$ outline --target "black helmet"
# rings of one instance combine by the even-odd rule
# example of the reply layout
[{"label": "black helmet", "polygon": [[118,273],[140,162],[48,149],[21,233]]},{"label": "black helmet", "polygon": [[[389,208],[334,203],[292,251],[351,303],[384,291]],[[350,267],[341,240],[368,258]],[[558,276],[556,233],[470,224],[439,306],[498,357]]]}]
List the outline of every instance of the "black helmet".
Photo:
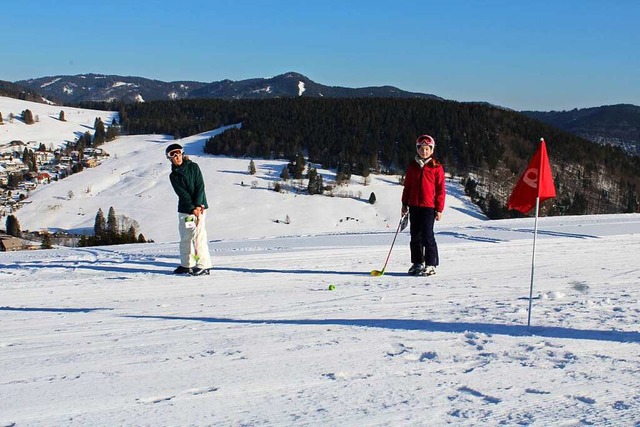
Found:
[{"label": "black helmet", "polygon": [[165,153],[166,154],[170,153],[171,151],[178,150],[183,150],[183,148],[180,144],[174,143],[172,144],[171,144],[166,148]]}]

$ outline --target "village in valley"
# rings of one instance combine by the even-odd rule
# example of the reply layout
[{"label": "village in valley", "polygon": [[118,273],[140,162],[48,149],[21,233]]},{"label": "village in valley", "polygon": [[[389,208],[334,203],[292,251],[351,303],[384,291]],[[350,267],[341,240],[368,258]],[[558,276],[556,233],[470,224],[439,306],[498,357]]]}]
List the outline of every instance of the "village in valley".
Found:
[{"label": "village in valley", "polygon": [[[83,133],[77,130],[72,133],[76,136],[75,140],[41,141],[37,139],[27,140],[17,139],[5,140],[0,138],[0,218],[2,225],[23,206],[30,203],[30,194],[37,188],[65,178],[72,174],[81,172],[86,168],[98,167],[104,159],[109,157],[108,153],[98,146],[105,142],[116,138],[119,133],[119,127],[114,117],[107,129],[101,117],[95,117],[92,129],[93,135],[88,129]],[[20,236],[28,240],[23,240],[14,235],[7,229],[7,234],[0,234],[0,251],[14,250],[40,246],[40,230],[33,230],[29,234]],[[0,114],[0,128],[16,126],[38,126],[40,119],[38,114],[33,114],[28,108],[18,114],[10,113],[5,122]],[[61,123],[66,122],[64,109],[60,111],[56,118],[47,115],[47,119],[54,119]],[[34,241],[28,243],[29,237],[33,237]],[[74,194],[67,194],[67,198],[72,198]],[[91,126],[82,125],[87,128]]]}]

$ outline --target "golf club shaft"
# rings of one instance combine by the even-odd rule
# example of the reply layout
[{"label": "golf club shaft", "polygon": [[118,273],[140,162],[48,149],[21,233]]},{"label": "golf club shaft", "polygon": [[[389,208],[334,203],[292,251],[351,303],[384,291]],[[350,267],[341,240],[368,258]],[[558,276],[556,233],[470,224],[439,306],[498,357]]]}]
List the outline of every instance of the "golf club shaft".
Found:
[{"label": "golf club shaft", "polygon": [[405,215],[402,215],[395,233],[391,246],[384,265],[382,270],[380,271],[384,272],[386,268],[386,266],[390,258],[391,253],[394,245],[402,223],[403,217],[408,214],[403,214]]}]

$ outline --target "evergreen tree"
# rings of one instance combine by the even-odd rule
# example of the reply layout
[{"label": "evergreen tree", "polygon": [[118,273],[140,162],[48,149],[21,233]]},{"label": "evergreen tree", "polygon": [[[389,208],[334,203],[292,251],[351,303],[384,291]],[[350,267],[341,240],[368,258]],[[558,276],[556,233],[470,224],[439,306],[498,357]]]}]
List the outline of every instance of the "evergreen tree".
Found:
[{"label": "evergreen tree", "polygon": [[255,164],[253,159],[252,159],[249,164],[248,171],[250,175],[255,175],[257,172]]},{"label": "evergreen tree", "polygon": [[106,223],[105,218],[103,212],[101,208],[100,207],[96,215],[94,225],[94,235],[97,237],[105,236],[104,235],[106,232]]},{"label": "evergreen tree", "polygon": [[107,128],[106,135],[106,141],[110,141],[114,140],[119,137],[119,133],[118,126],[116,125],[112,125]]},{"label": "evergreen tree", "polygon": [[79,172],[83,170],[84,168],[84,163],[83,165],[84,157],[84,147],[83,147],[78,150],[78,156],[77,171]]},{"label": "evergreen tree", "polygon": [[59,114],[59,121],[65,122],[66,121],[65,116],[65,114],[63,110],[61,110]]},{"label": "evergreen tree", "polygon": [[302,153],[298,153],[297,157],[296,158],[296,166],[295,175],[294,175],[296,179],[302,179],[306,164],[306,163],[305,159]]},{"label": "evergreen tree", "polygon": [[640,205],[638,201],[638,197],[635,192],[635,190],[630,184],[625,196],[626,200],[626,207],[623,213],[634,213],[639,212],[638,209]]},{"label": "evergreen tree", "polygon": [[107,221],[107,230],[106,230],[108,235],[115,240],[119,232],[116,214],[114,208],[110,207],[108,212]]},{"label": "evergreen tree", "polygon": [[86,131],[79,140],[76,148],[79,150],[82,150],[87,147],[90,147],[92,143],[92,137],[90,132]]},{"label": "evergreen tree", "polygon": [[28,164],[30,173],[31,172],[36,172],[36,174],[38,170],[37,163],[37,158],[35,152],[30,152],[29,158],[29,162]]},{"label": "evergreen tree", "polygon": [[478,183],[474,180],[470,178],[466,180],[465,189],[465,194],[471,198],[474,203],[478,200],[480,196],[477,190]]},{"label": "evergreen tree", "polygon": [[295,171],[296,167],[295,164],[295,160],[290,160],[287,165],[287,175],[291,177],[295,177]]},{"label": "evergreen tree", "polygon": [[576,192],[566,212],[569,215],[583,215],[587,212],[588,208],[588,202],[584,194],[580,192]]},{"label": "evergreen tree", "polygon": [[20,225],[18,219],[13,215],[12,215],[7,216],[7,217],[5,225],[7,234],[8,234],[15,237],[20,237],[21,233]]},{"label": "evergreen tree", "polygon": [[376,197],[374,192],[372,192],[369,197],[368,202],[373,205],[374,204],[376,203]]},{"label": "evergreen tree", "polygon": [[292,175],[294,179],[302,179],[304,171],[306,164],[303,154],[299,153],[288,163],[289,173],[291,177]]},{"label": "evergreen tree", "polygon": [[336,175],[336,184],[339,185],[345,185],[349,183],[351,179],[351,175],[350,168],[349,166],[343,163],[342,163],[338,165],[338,167]]},{"label": "evergreen tree", "polygon": [[146,239],[142,233],[141,232],[138,236],[138,243],[146,243]]},{"label": "evergreen tree", "polygon": [[310,195],[319,194],[323,194],[323,181],[322,177],[315,168],[310,168],[308,174],[308,192]]},{"label": "evergreen tree", "polygon": [[501,204],[499,200],[491,195],[487,195],[488,203],[487,210],[486,214],[488,218],[493,219],[503,219],[507,217],[507,212],[505,208]]},{"label": "evergreen tree", "polygon": [[316,182],[318,174],[315,168],[310,168],[308,174],[308,184],[307,188],[308,192],[309,195],[313,195],[316,194]]},{"label": "evergreen tree", "polygon": [[50,233],[49,233],[45,231],[43,235],[43,239],[41,244],[41,248],[44,249],[51,249],[52,247],[52,241]]},{"label": "evergreen tree", "polygon": [[22,178],[20,174],[16,173],[12,173],[8,175],[8,187],[14,189],[18,187],[22,180]]},{"label": "evergreen tree", "polygon": [[28,109],[27,109],[22,112],[23,119],[26,125],[27,124],[33,124],[34,122],[33,113]]},{"label": "evergreen tree", "polygon": [[93,147],[96,147],[103,144],[106,141],[107,137],[104,123],[102,121],[99,117],[96,121],[95,126],[95,132],[93,140]]},{"label": "evergreen tree", "polygon": [[91,134],[90,131],[86,131],[84,135],[83,136],[83,141],[82,150],[87,147],[91,147],[93,139]]},{"label": "evergreen tree", "polygon": [[4,124],[2,114],[0,111],[0,124]]}]

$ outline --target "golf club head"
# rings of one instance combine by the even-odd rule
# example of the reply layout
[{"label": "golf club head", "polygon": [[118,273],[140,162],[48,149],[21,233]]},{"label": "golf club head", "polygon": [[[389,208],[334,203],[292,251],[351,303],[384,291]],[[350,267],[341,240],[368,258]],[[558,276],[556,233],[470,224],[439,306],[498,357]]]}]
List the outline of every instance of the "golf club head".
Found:
[{"label": "golf club head", "polygon": [[371,276],[378,277],[378,276],[382,276],[384,274],[384,270],[372,270],[371,272]]}]

